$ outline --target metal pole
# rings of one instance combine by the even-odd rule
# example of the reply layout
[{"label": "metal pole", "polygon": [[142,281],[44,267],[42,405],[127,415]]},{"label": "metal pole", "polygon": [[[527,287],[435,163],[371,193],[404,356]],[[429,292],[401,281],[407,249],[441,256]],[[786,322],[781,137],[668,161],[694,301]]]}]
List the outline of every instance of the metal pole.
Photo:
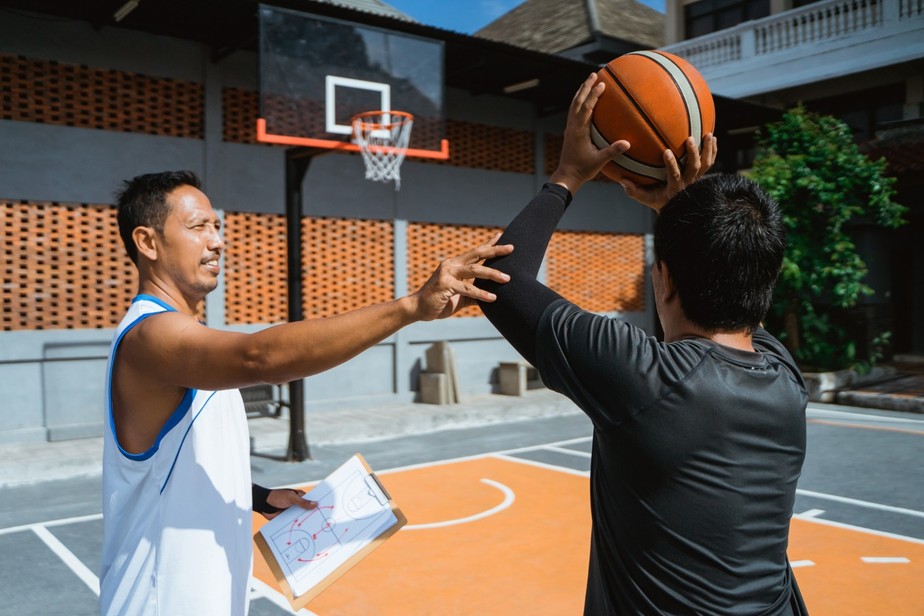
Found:
[{"label": "metal pole", "polygon": [[[302,183],[312,158],[312,151],[302,148],[293,148],[286,151],[285,173],[286,197],[287,259],[288,305],[288,322],[295,322],[303,319],[302,300],[302,240],[301,225],[303,196],[302,191]],[[286,460],[290,462],[299,462],[310,458],[305,429],[304,406],[304,379],[299,379],[289,383],[289,397],[290,429]]]}]

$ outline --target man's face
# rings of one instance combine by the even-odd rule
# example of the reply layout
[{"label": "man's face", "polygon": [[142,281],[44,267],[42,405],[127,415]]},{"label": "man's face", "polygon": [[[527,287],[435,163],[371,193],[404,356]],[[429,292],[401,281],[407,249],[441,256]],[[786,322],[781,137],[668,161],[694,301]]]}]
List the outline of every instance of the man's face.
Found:
[{"label": "man's face", "polygon": [[192,186],[180,186],[166,197],[171,210],[165,221],[161,238],[163,249],[158,255],[159,268],[162,275],[186,297],[199,300],[216,287],[220,271],[219,260],[224,244],[221,234],[221,223],[205,194]]}]

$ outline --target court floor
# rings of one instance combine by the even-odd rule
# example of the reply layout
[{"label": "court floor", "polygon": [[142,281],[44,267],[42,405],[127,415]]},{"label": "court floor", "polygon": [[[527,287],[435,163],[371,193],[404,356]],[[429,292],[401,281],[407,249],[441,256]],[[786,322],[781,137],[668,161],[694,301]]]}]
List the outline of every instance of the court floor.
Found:
[{"label": "court floor", "polygon": [[[400,468],[374,469],[408,519],[406,526],[297,613],[320,616],[403,615],[560,615],[581,613],[588,555],[590,527],[588,484],[591,441],[590,436]],[[924,613],[924,512],[799,489],[788,553],[812,616],[842,616],[879,614],[919,616]],[[0,554],[31,554],[28,568],[17,558],[0,558],[0,577],[5,588],[0,614],[96,614],[99,583],[94,570],[99,557],[102,520],[98,514],[0,529]],[[276,586],[260,552],[256,551],[250,616],[269,616],[294,613]],[[851,511],[881,513],[880,531],[860,526],[866,518]],[[853,430],[824,424],[819,430]],[[256,528],[265,522],[262,517],[253,516]],[[57,593],[46,592],[51,579]],[[870,434],[893,435],[902,433],[878,431]]]},{"label": "court floor", "polygon": [[[554,615],[582,613],[590,531],[588,492],[590,438],[582,438],[532,448],[382,472],[379,476],[408,519],[408,525],[306,606],[308,614],[509,614]],[[798,512],[793,520],[789,556],[812,615],[880,614],[918,616],[924,613],[924,540],[818,519],[819,509]],[[254,566],[258,584],[268,593],[276,585],[259,552]]]}]

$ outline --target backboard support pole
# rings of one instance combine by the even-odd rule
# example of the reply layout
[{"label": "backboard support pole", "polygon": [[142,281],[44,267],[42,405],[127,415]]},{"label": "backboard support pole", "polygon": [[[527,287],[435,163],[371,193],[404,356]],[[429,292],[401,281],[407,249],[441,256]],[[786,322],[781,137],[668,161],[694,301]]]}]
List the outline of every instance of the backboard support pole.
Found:
[{"label": "backboard support pole", "polygon": [[[286,150],[285,172],[287,248],[288,318],[289,322],[300,321],[304,318],[302,304],[302,236],[301,223],[303,207],[303,181],[312,159],[319,151],[315,149],[303,148],[291,148]],[[300,462],[311,458],[306,435],[304,409],[304,378],[289,382],[289,396],[290,430],[285,460],[289,462]]]}]

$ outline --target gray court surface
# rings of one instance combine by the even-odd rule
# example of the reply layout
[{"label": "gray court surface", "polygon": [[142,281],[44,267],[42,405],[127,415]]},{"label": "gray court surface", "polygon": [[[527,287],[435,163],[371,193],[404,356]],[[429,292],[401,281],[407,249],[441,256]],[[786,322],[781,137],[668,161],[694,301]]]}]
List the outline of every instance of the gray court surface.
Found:
[{"label": "gray court surface", "polygon": [[[793,514],[858,527],[924,544],[924,462],[922,458],[924,416],[826,405],[811,405],[808,414],[808,453]],[[0,615],[98,614],[98,569],[102,532],[100,480],[96,477],[0,489]],[[255,455],[252,462],[255,481],[266,485],[304,484],[322,478],[351,455],[360,451],[376,471],[494,452],[570,472],[590,474],[591,425],[582,414],[565,415],[352,444],[312,446],[312,460],[295,464]],[[257,616],[292,613],[285,600],[257,581],[252,591],[251,613]]]}]

